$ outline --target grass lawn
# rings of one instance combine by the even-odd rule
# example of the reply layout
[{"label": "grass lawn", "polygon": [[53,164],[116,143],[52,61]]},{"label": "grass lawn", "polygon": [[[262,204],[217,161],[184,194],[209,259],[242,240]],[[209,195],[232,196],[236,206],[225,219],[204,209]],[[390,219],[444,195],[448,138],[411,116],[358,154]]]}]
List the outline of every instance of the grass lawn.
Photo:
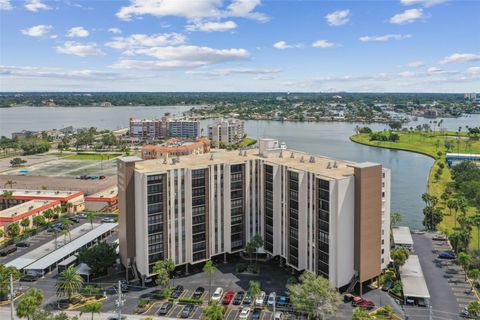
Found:
[{"label": "grass lawn", "polygon": [[[435,159],[435,162],[432,167],[429,174],[428,189],[428,193],[436,196],[439,200],[438,207],[444,209],[444,218],[439,226],[439,230],[446,231],[451,231],[454,227],[454,214],[450,215],[448,209],[445,204],[440,198],[448,183],[452,181],[450,170],[446,170],[447,166],[444,159],[447,152],[472,153],[480,153],[480,141],[471,141],[467,139],[459,139],[450,136],[457,134],[453,132],[441,133],[427,133],[423,134],[398,132],[400,139],[398,142],[390,142],[370,141],[369,134],[358,134],[351,137],[351,140],[358,143],[384,148],[398,149],[420,153],[427,155]],[[476,228],[472,228],[472,240],[470,246],[474,250],[477,246],[479,235]],[[437,181],[435,178],[435,174],[441,161],[445,164],[445,168]],[[449,151],[445,150],[445,141],[450,141],[453,146]],[[469,216],[474,214],[475,208],[469,207],[467,213]],[[437,153],[439,150],[443,154],[439,157]]]},{"label": "grass lawn", "polygon": [[252,138],[246,137],[245,138],[244,137],[240,143],[240,148],[242,148],[253,145],[257,142],[257,140]]},{"label": "grass lawn", "polygon": [[62,154],[58,153],[54,155],[56,155],[66,160],[95,160],[97,161],[114,159],[122,155],[121,153],[117,153],[113,154],[108,153],[102,154],[104,153],[88,153],[66,154]]}]

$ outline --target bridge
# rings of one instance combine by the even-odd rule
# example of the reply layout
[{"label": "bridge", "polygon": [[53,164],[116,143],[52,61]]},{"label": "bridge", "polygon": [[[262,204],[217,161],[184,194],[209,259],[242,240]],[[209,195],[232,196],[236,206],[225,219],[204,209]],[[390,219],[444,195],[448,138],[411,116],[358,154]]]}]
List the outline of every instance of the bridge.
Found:
[{"label": "bridge", "polygon": [[455,164],[459,162],[469,161],[474,162],[479,162],[480,164],[480,154],[469,154],[451,153],[447,153],[446,156],[446,161],[450,167]]}]

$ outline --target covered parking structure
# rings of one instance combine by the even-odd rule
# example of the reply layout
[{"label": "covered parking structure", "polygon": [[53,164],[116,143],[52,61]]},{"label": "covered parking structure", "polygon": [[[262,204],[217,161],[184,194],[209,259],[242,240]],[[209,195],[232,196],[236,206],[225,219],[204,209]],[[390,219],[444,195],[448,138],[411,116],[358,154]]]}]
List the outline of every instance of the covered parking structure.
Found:
[{"label": "covered parking structure", "polygon": [[395,247],[404,247],[410,249],[408,250],[412,250],[413,246],[413,240],[409,227],[403,226],[399,226],[401,227],[396,227],[392,228],[392,235]]},{"label": "covered parking structure", "polygon": [[403,289],[404,303],[407,303],[407,300],[412,300],[417,303],[421,301],[425,303],[425,305],[429,305],[430,297],[429,291],[427,286],[421,266],[417,255],[410,255],[404,265],[400,267],[400,275],[402,283]]},{"label": "covered parking structure", "polygon": [[113,233],[118,224],[116,223],[104,223],[94,229],[72,241],[60,248],[35,261],[26,267],[25,270],[44,275],[49,272],[50,272],[56,267],[58,263],[68,258],[76,253],[83,248],[87,248],[95,244],[99,241],[107,237]]}]

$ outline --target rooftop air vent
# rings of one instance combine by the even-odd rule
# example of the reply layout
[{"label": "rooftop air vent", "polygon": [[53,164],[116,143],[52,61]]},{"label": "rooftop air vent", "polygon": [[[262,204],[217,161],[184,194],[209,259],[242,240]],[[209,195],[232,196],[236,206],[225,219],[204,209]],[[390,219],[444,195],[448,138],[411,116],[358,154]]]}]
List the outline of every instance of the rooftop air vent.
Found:
[{"label": "rooftop air vent", "polygon": [[337,161],[334,161],[333,168],[338,168]]},{"label": "rooftop air vent", "polygon": [[301,163],[304,163],[304,157],[302,156],[300,160]]},{"label": "rooftop air vent", "polygon": [[246,157],[247,156],[247,152],[246,149],[243,153],[243,156]]},{"label": "rooftop air vent", "polygon": [[167,158],[165,156],[163,163],[163,164],[167,164]]},{"label": "rooftop air vent", "polygon": [[328,162],[327,167],[327,169],[331,169],[331,164],[332,163]]},{"label": "rooftop air vent", "polygon": [[293,158],[295,157],[293,152],[291,152],[290,158],[294,159]]},{"label": "rooftop air vent", "polygon": [[309,162],[311,163],[315,163],[315,157],[314,156],[310,156]]},{"label": "rooftop air vent", "polygon": [[210,160],[214,160],[214,155],[212,153],[210,156]]},{"label": "rooftop air vent", "polygon": [[283,150],[281,150],[279,156],[279,158],[283,158]]}]

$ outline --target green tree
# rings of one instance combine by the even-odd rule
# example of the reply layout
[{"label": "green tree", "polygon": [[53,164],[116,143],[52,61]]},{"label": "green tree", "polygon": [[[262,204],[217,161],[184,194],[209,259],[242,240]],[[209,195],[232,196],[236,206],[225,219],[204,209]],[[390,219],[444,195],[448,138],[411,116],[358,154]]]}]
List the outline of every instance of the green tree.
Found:
[{"label": "green tree", "polygon": [[55,283],[56,291],[57,296],[62,297],[66,297],[70,302],[73,295],[76,294],[82,289],[84,282],[83,278],[78,274],[73,266],[71,266],[65,270],[61,273],[59,275],[57,282]]},{"label": "green tree", "polygon": [[370,315],[368,311],[363,308],[357,308],[353,311],[352,320],[367,320],[374,319],[374,317]]},{"label": "green tree", "polygon": [[209,294],[208,300],[210,301],[211,297],[211,289],[212,277],[215,272],[216,272],[216,268],[211,260],[207,260],[203,268],[203,269],[204,274],[208,277],[209,285],[208,295]]},{"label": "green tree", "polygon": [[19,279],[21,275],[19,271],[14,267],[8,267],[3,264],[0,264],[0,300],[5,300],[9,293],[10,275],[12,275],[14,281],[18,280]]},{"label": "green tree", "polygon": [[203,309],[202,318],[204,320],[223,320],[224,318],[224,307],[214,302],[208,306]]},{"label": "green tree", "polygon": [[252,298],[253,301],[256,297],[256,296],[260,295],[261,291],[261,285],[259,281],[255,280],[250,280],[249,283],[248,295]]},{"label": "green tree", "polygon": [[480,316],[480,303],[477,301],[472,301],[468,304],[467,309],[468,311],[471,316],[476,317]]},{"label": "green tree", "polygon": [[457,257],[457,261],[463,268],[465,272],[465,281],[467,281],[467,276],[470,265],[472,262],[472,257],[468,254],[464,252],[460,252]]},{"label": "green tree", "polygon": [[46,222],[46,220],[44,216],[42,215],[36,215],[33,219],[33,224],[37,227],[43,226]]},{"label": "green tree", "polygon": [[28,227],[30,226],[30,222],[29,218],[25,218],[21,220],[20,223],[20,224],[23,228],[23,232],[25,232]]},{"label": "green tree", "polygon": [[479,283],[478,282],[479,277],[480,279],[480,269],[471,269],[469,273],[469,276],[472,281],[472,291],[475,284]]},{"label": "green tree", "polygon": [[69,239],[71,242],[71,234],[70,230],[73,224],[73,222],[71,220],[67,219],[63,219],[62,221],[62,225],[64,229],[65,231],[66,229],[68,236],[69,234]]},{"label": "green tree", "polygon": [[310,317],[323,319],[332,317],[336,312],[340,299],[339,294],[335,288],[331,286],[330,282],[321,276],[318,276],[308,271],[304,271],[300,277],[300,283],[287,286],[289,296],[294,307],[298,310],[302,310],[308,313]]},{"label": "green tree", "polygon": [[408,258],[410,253],[408,249],[403,247],[398,247],[391,250],[391,257],[394,263],[397,268],[403,266]]},{"label": "green tree", "polygon": [[4,186],[8,186],[7,185],[11,188],[9,189],[12,189],[14,184],[16,184],[16,181],[14,180],[10,180],[12,179],[8,180],[4,183]]},{"label": "green tree", "polygon": [[245,252],[249,257],[249,265],[251,268],[252,262],[252,257],[254,252],[256,251],[255,244],[253,241],[249,241],[246,245],[244,250]]},{"label": "green tree", "polygon": [[175,264],[172,259],[168,259],[164,260],[160,260],[155,263],[154,268],[154,272],[157,273],[157,277],[156,281],[157,285],[164,287],[165,287],[169,286],[170,282],[170,273],[174,270],[175,266]]},{"label": "green tree", "polygon": [[446,205],[449,210],[450,215],[452,214],[452,210],[455,210],[455,218],[454,216],[455,227],[453,228],[456,228],[456,211],[458,208],[457,202],[456,199],[449,199],[446,204]]},{"label": "green tree", "polygon": [[41,290],[34,288],[30,288],[25,294],[21,301],[17,304],[16,309],[17,316],[21,318],[25,318],[29,319],[32,318],[36,310],[43,302],[44,294]]},{"label": "green tree", "polygon": [[18,223],[10,223],[7,227],[6,231],[8,236],[13,238],[18,236],[20,233],[20,225],[19,227]]},{"label": "green tree", "polygon": [[470,218],[471,223],[477,228],[477,249],[480,249],[480,209],[477,209],[476,214]]},{"label": "green tree", "polygon": [[113,266],[116,262],[117,256],[116,250],[117,246],[115,243],[109,244],[105,242],[102,242],[98,244],[89,248],[85,248],[81,250],[78,255],[78,261],[87,264],[91,269],[91,273],[101,275],[106,274],[109,267]]},{"label": "green tree", "polygon": [[391,219],[390,223],[391,227],[402,221],[402,218],[401,213],[397,212],[395,212],[391,214]]},{"label": "green tree", "polygon": [[91,229],[93,230],[93,222],[96,216],[94,212],[87,212],[87,214],[86,215],[91,225]]},{"label": "green tree", "polygon": [[95,319],[94,318],[94,314],[96,313],[99,314],[103,306],[104,305],[100,302],[90,302],[86,304],[85,304],[81,311],[80,316],[84,313],[91,313],[91,320]]},{"label": "green tree", "polygon": [[262,247],[264,244],[262,237],[258,234],[252,238],[253,245],[254,243],[255,251],[255,265],[257,265],[258,261],[258,249]]},{"label": "green tree", "polygon": [[423,225],[425,226],[427,230],[432,231],[436,230],[438,225],[443,219],[443,213],[441,209],[433,207],[434,206],[426,206],[423,210],[424,217],[423,221]]},{"label": "green tree", "polygon": [[63,312],[57,314],[53,314],[52,312],[40,309],[36,309],[34,313],[31,318],[33,320],[69,320],[69,317]]}]

